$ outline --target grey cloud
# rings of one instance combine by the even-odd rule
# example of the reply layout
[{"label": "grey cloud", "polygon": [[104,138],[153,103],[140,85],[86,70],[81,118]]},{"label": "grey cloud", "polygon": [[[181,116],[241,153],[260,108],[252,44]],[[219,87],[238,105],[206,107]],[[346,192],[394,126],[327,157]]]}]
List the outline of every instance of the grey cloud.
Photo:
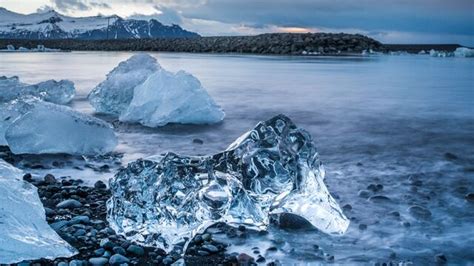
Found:
[{"label": "grey cloud", "polygon": [[73,10],[84,11],[92,9],[87,5],[87,4],[80,0],[51,0],[51,1],[55,8],[56,8],[61,11],[67,12]]},{"label": "grey cloud", "polygon": [[110,5],[106,3],[96,2],[92,2],[91,1],[90,6],[100,8],[107,9],[111,9],[111,6]]},{"label": "grey cloud", "polygon": [[182,8],[182,15],[189,18],[212,20],[228,23],[238,23],[248,25],[273,25],[295,27],[357,28],[369,31],[380,30],[409,30],[413,31],[467,34],[474,34],[474,21],[472,13],[474,6],[474,1],[468,0],[453,0],[449,1],[437,0],[397,0],[391,1],[369,0],[350,1],[346,0],[219,0],[209,0],[203,4],[189,8]]}]

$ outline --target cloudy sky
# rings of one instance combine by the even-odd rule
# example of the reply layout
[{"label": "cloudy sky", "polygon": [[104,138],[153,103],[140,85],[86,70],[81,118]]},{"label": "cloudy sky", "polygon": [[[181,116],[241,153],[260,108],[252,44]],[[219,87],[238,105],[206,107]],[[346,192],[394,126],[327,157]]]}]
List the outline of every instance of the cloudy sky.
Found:
[{"label": "cloudy sky", "polygon": [[362,33],[387,43],[457,43],[474,46],[474,0],[0,0],[0,6],[21,13],[31,13],[40,10],[54,9],[61,13],[72,16],[107,15],[116,14],[123,17],[148,18],[156,18],[166,24],[178,24],[189,30],[195,31],[203,35],[231,35],[254,34],[265,32],[316,32],[320,31]]}]

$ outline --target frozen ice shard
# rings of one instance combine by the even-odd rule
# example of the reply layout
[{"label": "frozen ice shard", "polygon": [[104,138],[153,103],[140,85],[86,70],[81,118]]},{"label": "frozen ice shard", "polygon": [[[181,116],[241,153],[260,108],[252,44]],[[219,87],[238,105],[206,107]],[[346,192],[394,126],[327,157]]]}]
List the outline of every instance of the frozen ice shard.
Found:
[{"label": "frozen ice shard", "polygon": [[331,234],[343,234],[347,229],[349,221],[344,215],[324,184],[324,171],[312,139],[309,133],[295,126],[289,118],[279,115],[265,122],[261,122],[253,129],[240,137],[223,152],[211,156],[195,157],[185,157],[169,153],[163,156],[157,156],[144,160],[135,161],[119,171],[110,182],[112,197],[108,203],[108,222],[119,233],[134,241],[170,250],[174,244],[192,239],[195,234],[218,222],[225,222],[234,226],[244,224],[255,229],[265,229],[268,224],[270,214],[289,213],[301,216],[321,231]]},{"label": "frozen ice shard", "polygon": [[136,123],[151,127],[162,126],[169,123],[196,124],[208,124],[220,122],[224,117],[224,113],[207,92],[196,77],[183,71],[173,73],[166,70],[159,65],[155,58],[147,54],[137,54],[120,64],[107,75],[107,79],[92,90],[88,97],[97,112],[118,116],[120,121]]},{"label": "frozen ice shard", "polygon": [[47,223],[44,209],[34,186],[22,180],[22,171],[12,166],[0,159],[0,264],[10,264],[19,262],[25,260],[30,260],[43,258],[52,259],[59,257],[69,257],[77,253],[75,249],[59,237],[56,233]]},{"label": "frozen ice shard", "polygon": [[28,84],[20,82],[17,76],[10,77],[0,76],[0,102],[6,102],[26,96],[33,96],[48,102],[60,104],[67,104],[72,100],[75,94],[75,90],[73,82],[66,80],[57,81],[53,80],[49,80],[35,84]]},{"label": "frozen ice shard", "polygon": [[133,98],[135,87],[142,83],[154,72],[161,68],[155,58],[147,54],[142,53],[132,56],[127,60],[122,62],[108,74],[106,80],[101,83],[92,90],[88,96],[90,102],[97,112],[118,116],[125,110],[126,110]]},{"label": "frozen ice shard", "polygon": [[62,153],[81,155],[90,155],[103,154],[112,151],[117,144],[117,140],[111,125],[101,120],[75,111],[68,107],[45,102],[32,98],[13,101],[0,107],[0,127],[0,133],[4,132],[4,140],[14,154],[29,154]]},{"label": "frozen ice shard", "polygon": [[192,75],[183,71],[172,73],[163,69],[160,69],[148,77],[146,81],[135,88],[133,99],[125,112],[120,115],[119,120],[126,122],[137,122],[150,127],[162,126],[169,123],[194,124],[210,124],[222,121],[225,115],[222,110],[214,101],[203,87],[198,79]]}]

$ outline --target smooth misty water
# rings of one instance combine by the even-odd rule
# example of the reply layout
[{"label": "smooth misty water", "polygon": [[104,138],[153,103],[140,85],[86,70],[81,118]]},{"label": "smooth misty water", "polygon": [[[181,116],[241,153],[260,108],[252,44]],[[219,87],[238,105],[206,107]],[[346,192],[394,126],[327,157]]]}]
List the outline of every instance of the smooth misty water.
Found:
[{"label": "smooth misty water", "polygon": [[[350,204],[353,208],[344,212],[353,220],[345,237],[331,237],[312,231],[271,229],[268,235],[251,237],[243,241],[224,239],[233,243],[231,250],[251,252],[253,246],[259,246],[268,263],[274,257],[281,261],[318,263],[322,254],[314,249],[313,244],[319,245],[324,252],[334,256],[336,263],[366,262],[412,261],[416,264],[434,264],[436,254],[444,253],[450,263],[463,264],[474,263],[474,203],[465,200],[465,194],[474,192],[474,60],[462,58],[433,58],[425,56],[328,57],[322,58],[219,55],[205,55],[154,53],[165,68],[175,71],[183,69],[197,76],[215,99],[225,109],[227,116],[223,123],[211,126],[187,126],[173,125],[158,129],[150,129],[139,126],[114,123],[120,140],[119,152],[124,154],[122,163],[141,157],[168,151],[185,154],[206,154],[220,151],[260,120],[265,120],[279,113],[285,114],[314,136],[327,172],[326,184],[342,206]],[[18,75],[23,81],[34,82],[50,79],[70,79],[76,83],[78,94],[72,107],[85,112],[94,112],[85,99],[86,95],[119,62],[129,57],[133,53],[114,53],[75,52],[71,53],[0,53],[0,75]],[[48,172],[73,175],[91,180],[109,178],[114,173],[98,173],[86,167],[83,171],[66,167],[62,169],[36,170],[26,169],[37,174]],[[369,184],[383,184],[383,189],[370,195],[384,195],[391,200],[374,202],[358,196],[359,191],[366,189]],[[408,208],[413,205],[424,206],[432,212],[431,219],[418,219],[410,215]],[[277,252],[265,252],[265,247],[272,245],[279,247]],[[203,139],[204,145],[193,144],[195,138]],[[367,225],[367,230],[360,230],[360,224]],[[400,217],[393,216],[392,212],[400,212]],[[452,153],[458,157],[453,158],[445,153]]]}]

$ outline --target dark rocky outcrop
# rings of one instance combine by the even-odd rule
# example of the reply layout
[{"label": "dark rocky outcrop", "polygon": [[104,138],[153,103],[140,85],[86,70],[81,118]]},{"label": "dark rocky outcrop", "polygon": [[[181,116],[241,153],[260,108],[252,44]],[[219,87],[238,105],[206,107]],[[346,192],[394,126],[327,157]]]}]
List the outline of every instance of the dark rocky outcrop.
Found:
[{"label": "dark rocky outcrop", "polygon": [[260,54],[301,55],[307,54],[332,55],[338,55],[360,53],[365,50],[381,51],[385,51],[384,47],[380,42],[365,36],[358,34],[330,33],[307,33],[303,34],[283,33],[273,33],[253,36],[233,36],[182,38],[134,39],[100,40],[74,40],[70,39],[54,40],[22,40],[0,39],[0,49],[5,49],[10,44],[16,47],[22,46],[28,48],[32,48],[40,44],[44,45],[49,48],[55,48],[65,50],[118,51],[156,51],[202,53],[237,53]]}]

